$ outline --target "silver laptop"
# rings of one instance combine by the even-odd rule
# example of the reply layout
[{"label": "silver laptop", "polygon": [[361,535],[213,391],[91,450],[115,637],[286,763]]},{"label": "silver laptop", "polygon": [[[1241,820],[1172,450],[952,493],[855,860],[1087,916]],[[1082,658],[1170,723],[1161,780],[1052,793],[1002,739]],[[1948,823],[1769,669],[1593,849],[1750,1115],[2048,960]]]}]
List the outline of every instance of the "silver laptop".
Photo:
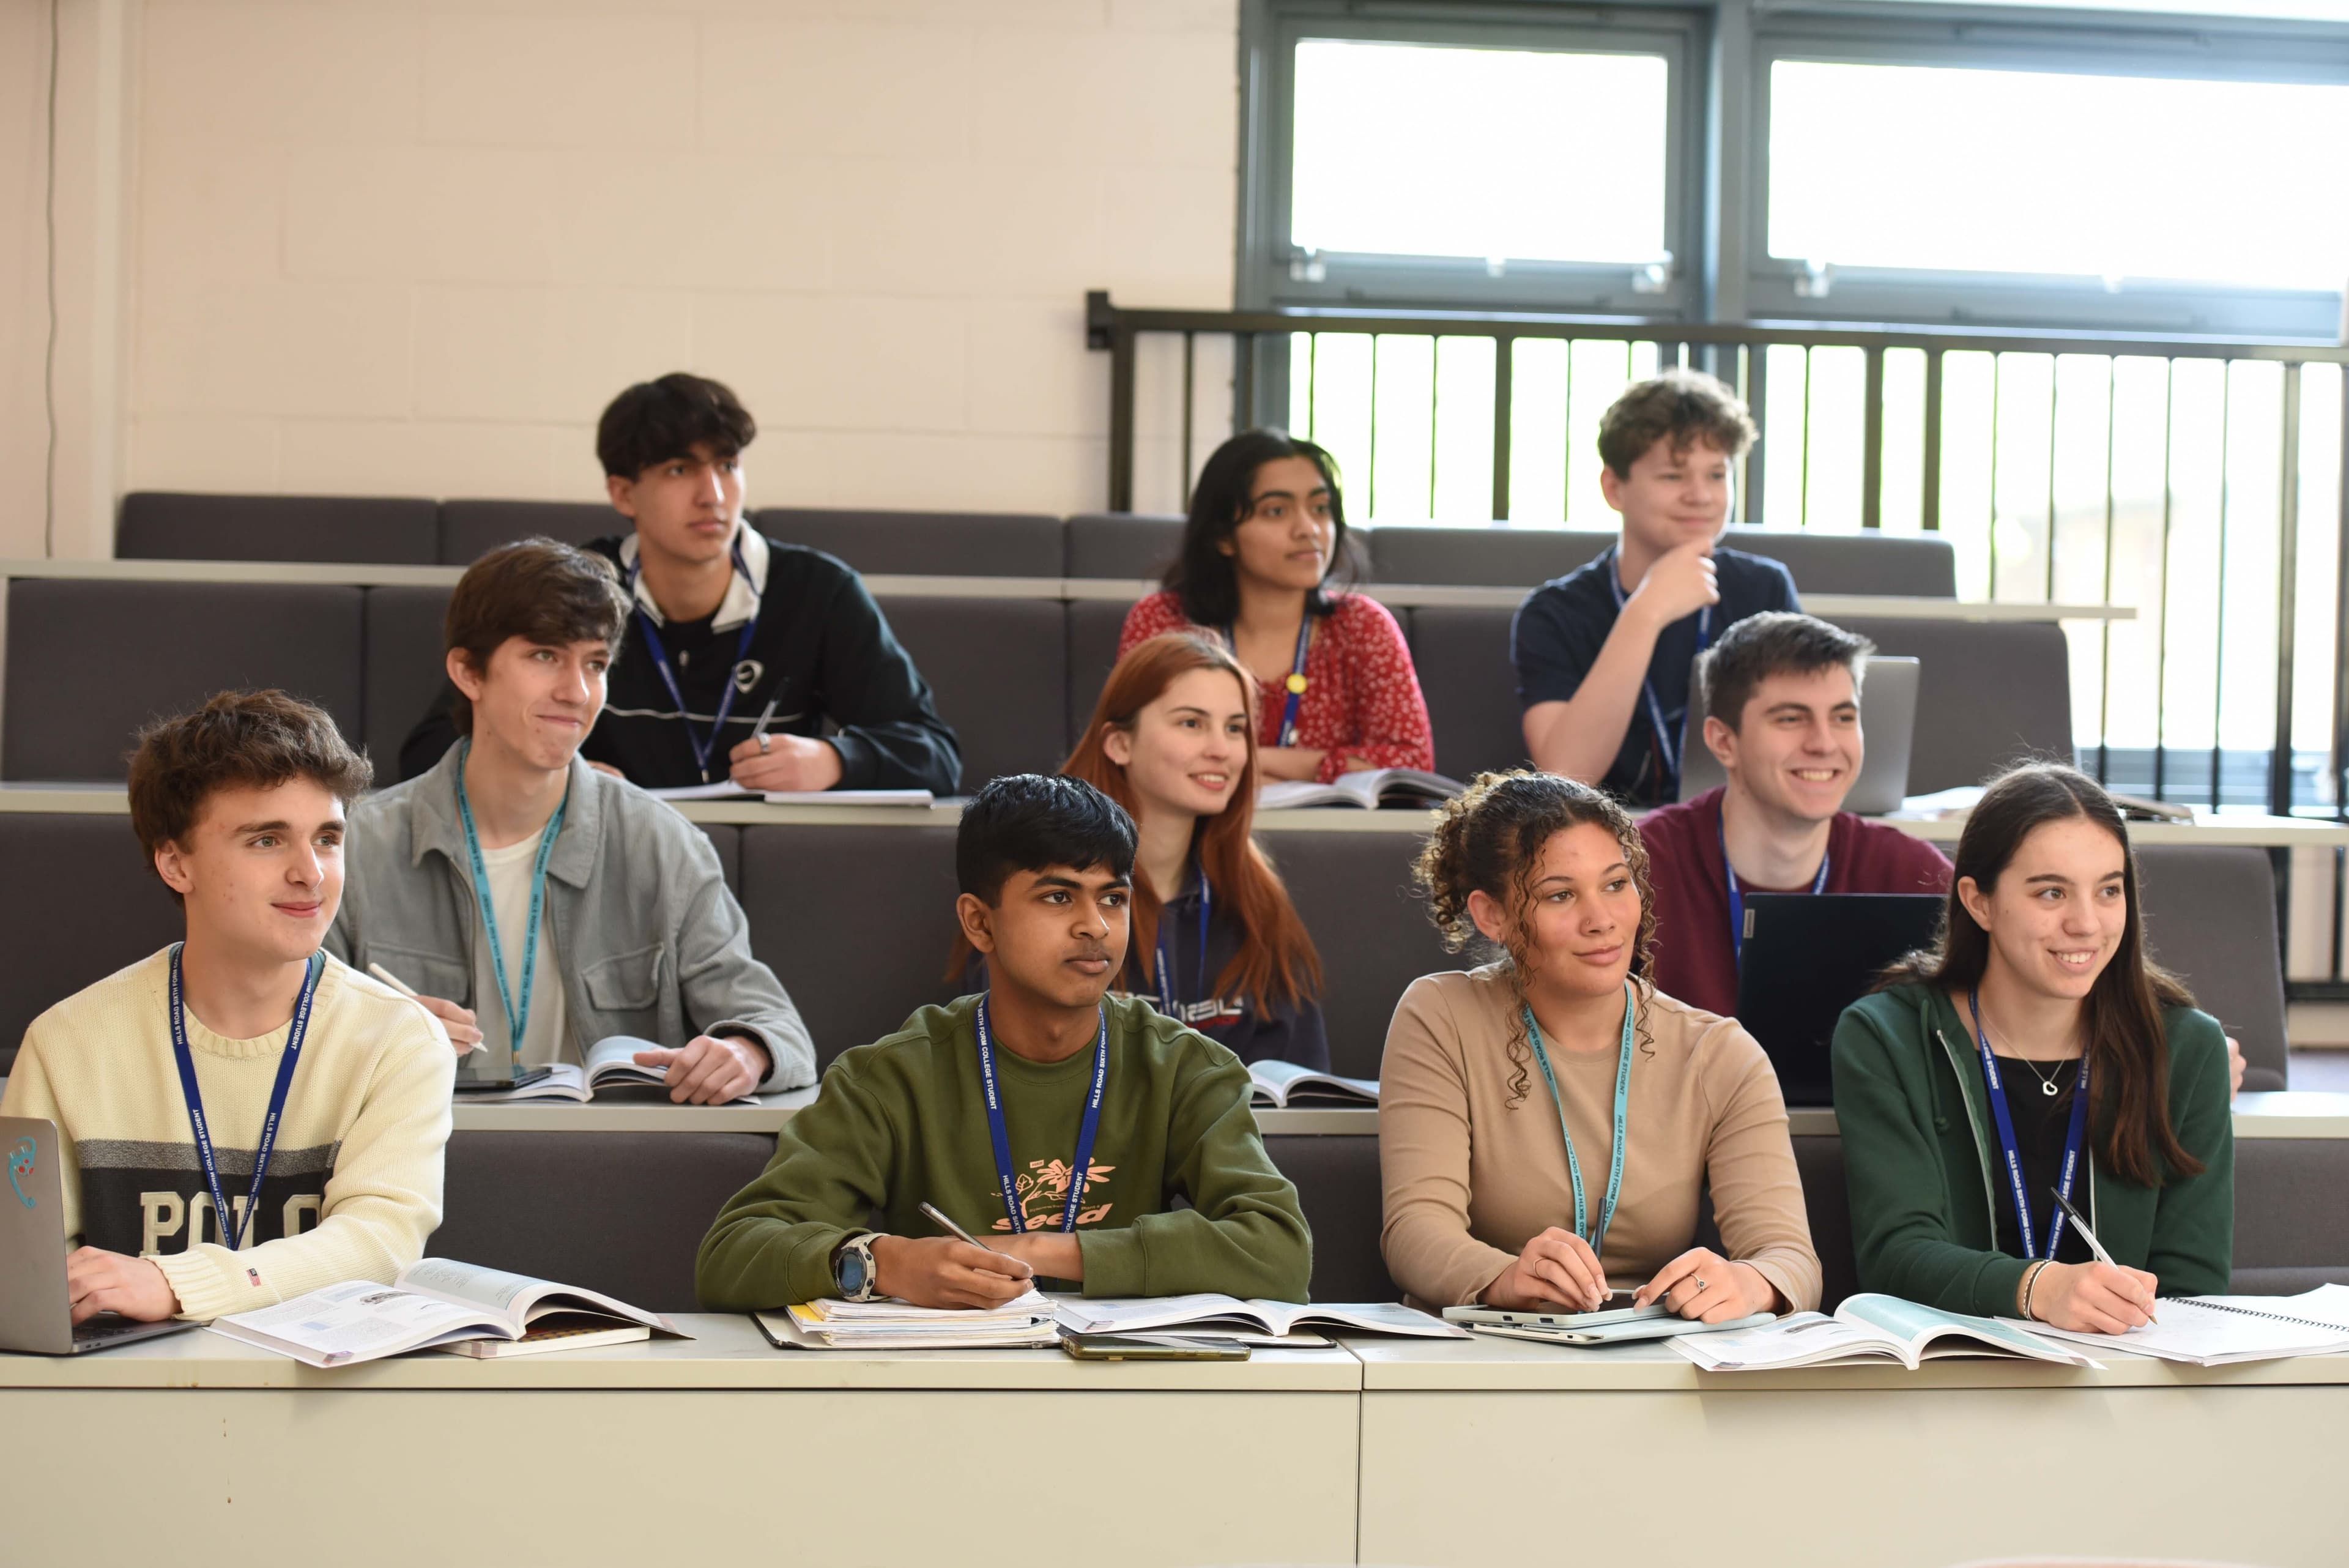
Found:
[{"label": "silver laptop", "polygon": [[7,1187],[0,1189],[0,1350],[66,1355],[181,1332],[197,1325],[184,1320],[143,1324],[104,1314],[78,1326],[72,1324],[65,1243],[60,1142],[54,1124],[44,1118],[0,1117],[0,1162],[5,1162]]},{"label": "silver laptop", "polygon": [[[1844,810],[1865,815],[1879,815],[1898,809],[1907,794],[1921,666],[1916,658],[1872,656],[1866,660],[1860,695],[1865,747],[1861,772],[1845,799]],[[1704,695],[1692,668],[1690,701],[1682,733],[1682,769],[1678,799],[1684,802],[1726,783],[1724,772],[1703,741]]]}]

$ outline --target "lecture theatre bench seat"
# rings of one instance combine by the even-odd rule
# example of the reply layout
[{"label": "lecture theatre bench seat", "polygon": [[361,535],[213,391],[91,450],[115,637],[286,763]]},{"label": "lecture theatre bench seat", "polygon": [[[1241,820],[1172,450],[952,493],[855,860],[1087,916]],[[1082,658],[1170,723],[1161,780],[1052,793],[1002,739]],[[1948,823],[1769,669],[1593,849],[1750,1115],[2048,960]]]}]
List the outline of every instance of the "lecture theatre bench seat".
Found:
[{"label": "lecture theatre bench seat", "polygon": [[[955,961],[953,829],[911,820],[903,825],[703,824],[746,913],[753,950],[770,964],[800,1007],[824,1065],[844,1049],[894,1033],[915,1009],[963,992]],[[3,1072],[26,1024],[51,1002],[160,948],[180,932],[178,910],[140,856],[125,815],[0,812],[0,1064]],[[1402,992],[1417,975],[1475,963],[1478,954],[1447,955],[1409,885],[1414,834],[1275,831],[1262,837],[1321,954],[1333,1069],[1345,1075],[1378,1076],[1387,1026]],[[2154,846],[2140,852],[2149,950],[2182,973],[2200,1001],[2243,1044],[2250,1091],[2286,1088],[2287,1049],[2271,864],[2266,851],[2247,847]],[[891,905],[886,919],[842,919],[843,899],[863,908],[885,892]]]}]

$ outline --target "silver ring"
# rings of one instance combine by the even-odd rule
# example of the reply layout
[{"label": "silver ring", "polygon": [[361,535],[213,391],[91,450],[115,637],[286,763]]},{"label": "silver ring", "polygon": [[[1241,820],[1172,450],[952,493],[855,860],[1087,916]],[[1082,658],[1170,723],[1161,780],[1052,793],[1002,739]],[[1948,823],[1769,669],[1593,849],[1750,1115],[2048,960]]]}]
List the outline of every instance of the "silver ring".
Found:
[{"label": "silver ring", "polygon": [[1701,1292],[1709,1287],[1709,1282],[1701,1275],[1695,1275],[1694,1280],[1694,1291]]},{"label": "silver ring", "polygon": [[761,754],[769,754],[771,748],[771,736],[761,732],[757,738],[759,748]]}]

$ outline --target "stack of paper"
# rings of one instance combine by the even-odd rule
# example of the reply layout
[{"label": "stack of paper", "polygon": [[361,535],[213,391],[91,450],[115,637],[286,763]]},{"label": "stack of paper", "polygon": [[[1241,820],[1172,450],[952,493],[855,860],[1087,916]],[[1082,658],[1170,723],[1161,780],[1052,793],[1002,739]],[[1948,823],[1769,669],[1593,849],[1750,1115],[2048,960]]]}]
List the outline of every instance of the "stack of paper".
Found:
[{"label": "stack of paper", "polygon": [[777,1345],[798,1348],[886,1350],[1050,1346],[1058,1342],[1053,1303],[1034,1289],[992,1311],[921,1308],[891,1298],[863,1302],[825,1299],[792,1306],[785,1313],[755,1314],[761,1327]]}]

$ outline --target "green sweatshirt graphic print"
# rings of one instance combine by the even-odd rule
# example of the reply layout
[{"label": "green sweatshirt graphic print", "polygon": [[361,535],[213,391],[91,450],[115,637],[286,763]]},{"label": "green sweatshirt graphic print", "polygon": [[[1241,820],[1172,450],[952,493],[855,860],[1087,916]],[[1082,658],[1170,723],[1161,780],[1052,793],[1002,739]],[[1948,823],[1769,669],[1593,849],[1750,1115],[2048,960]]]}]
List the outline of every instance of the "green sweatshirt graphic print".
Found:
[{"label": "green sweatshirt graphic print", "polygon": [[[1010,1231],[994,1162],[975,1035],[976,995],[914,1012],[899,1033],[843,1054],[825,1073],[818,1099],[786,1123],[768,1170],[726,1204],[699,1249],[696,1287],[704,1304],[719,1310],[764,1310],[834,1294],[832,1253],[843,1239],[869,1229],[877,1210],[884,1232],[918,1238],[940,1233],[918,1209],[926,1199],[979,1237]],[[1109,1064],[1099,1130],[1077,1221],[1088,1296],[1135,1296],[1210,1292],[1302,1303],[1310,1273],[1310,1236],[1293,1185],[1272,1165],[1252,1116],[1248,1072],[1232,1052],[1131,998],[1108,1002]],[[1059,1228],[1094,1063],[1091,1048],[1049,1066],[1027,1061],[997,1045],[997,1069],[1019,1197],[1030,1228]]]}]

